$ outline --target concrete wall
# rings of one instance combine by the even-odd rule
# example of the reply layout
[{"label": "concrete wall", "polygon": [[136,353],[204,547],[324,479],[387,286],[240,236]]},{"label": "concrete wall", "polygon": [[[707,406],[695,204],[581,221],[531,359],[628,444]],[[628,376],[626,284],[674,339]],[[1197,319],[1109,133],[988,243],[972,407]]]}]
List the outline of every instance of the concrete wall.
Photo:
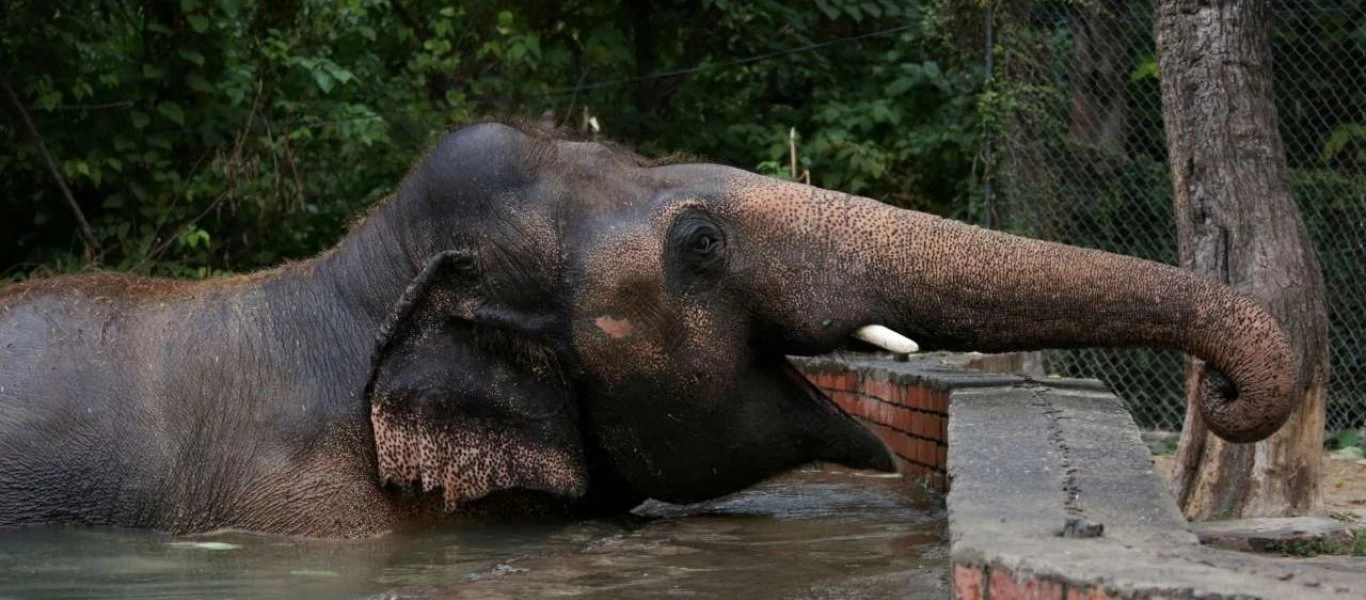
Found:
[{"label": "concrete wall", "polygon": [[1366,598],[1366,561],[1327,559],[1281,559],[1202,547],[1176,507],[1123,403],[1097,381],[1041,378],[964,369],[979,357],[932,355],[901,362],[870,356],[794,359],[798,368],[843,408],[874,430],[897,455],[902,471],[946,492],[951,542],[952,596],[961,600],[1076,600],[1120,598],[1216,599],[1277,598]]}]

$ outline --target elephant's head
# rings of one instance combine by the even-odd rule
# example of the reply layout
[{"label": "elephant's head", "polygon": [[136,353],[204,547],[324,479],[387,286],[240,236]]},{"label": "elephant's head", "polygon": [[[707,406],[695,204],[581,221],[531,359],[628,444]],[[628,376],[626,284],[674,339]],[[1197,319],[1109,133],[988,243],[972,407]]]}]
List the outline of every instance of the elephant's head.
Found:
[{"label": "elephant's head", "polygon": [[1222,286],[1166,265],[997,233],[860,198],[709,164],[655,163],[607,145],[556,140],[499,124],[468,127],[444,137],[404,182],[396,199],[379,211],[414,264],[423,266],[387,325],[369,390],[382,476],[444,489],[449,504],[508,488],[528,488],[577,498],[608,482],[626,496],[690,502],[731,492],[802,463],[819,460],[888,471],[894,467],[883,445],[800,376],[784,357],[870,347],[854,336],[871,324],[886,326],[930,349],[998,351],[1081,346],[1153,346],[1189,351],[1228,376],[1228,386],[1208,390],[1200,409],[1212,431],[1235,442],[1260,439],[1278,429],[1292,408],[1291,354],[1282,330],[1256,303]]}]

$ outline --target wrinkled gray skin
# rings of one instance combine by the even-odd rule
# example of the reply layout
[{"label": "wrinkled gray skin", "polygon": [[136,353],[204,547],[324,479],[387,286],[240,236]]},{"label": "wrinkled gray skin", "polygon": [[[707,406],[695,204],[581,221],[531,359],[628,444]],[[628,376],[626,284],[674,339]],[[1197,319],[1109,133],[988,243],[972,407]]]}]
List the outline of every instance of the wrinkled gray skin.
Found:
[{"label": "wrinkled gray skin", "polygon": [[849,335],[863,325],[880,323],[907,334],[926,348],[996,350],[1107,345],[1169,347],[1199,355],[1230,378],[1224,389],[1208,390],[1201,407],[1212,431],[1240,442],[1267,436],[1281,425],[1291,408],[1289,350],[1280,328],[1254,303],[1223,287],[1159,264],[995,233],[849,196],[708,164],[653,164],[629,152],[597,144],[555,140],[486,123],[445,135],[387,200],[328,254],[261,273],[201,283],[104,274],[46,279],[0,289],[0,525],[75,523],[149,527],[182,532],[230,528],[319,536],[363,536],[438,517],[551,512],[581,515],[623,510],[648,497],[684,503],[719,496],[814,459],[889,471],[893,466],[883,445],[803,380],[783,357],[859,346]]}]

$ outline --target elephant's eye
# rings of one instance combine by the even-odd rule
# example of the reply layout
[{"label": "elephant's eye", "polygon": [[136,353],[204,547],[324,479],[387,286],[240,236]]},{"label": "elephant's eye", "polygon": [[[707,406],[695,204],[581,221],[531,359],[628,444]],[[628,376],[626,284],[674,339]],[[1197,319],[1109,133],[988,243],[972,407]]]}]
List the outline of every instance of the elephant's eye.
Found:
[{"label": "elephant's eye", "polygon": [[707,217],[695,214],[686,216],[677,221],[671,235],[676,241],[674,246],[676,259],[684,266],[687,271],[696,274],[719,272],[726,264],[726,239],[721,229]]},{"label": "elephant's eye", "polygon": [[695,233],[690,244],[690,249],[695,253],[704,255],[709,254],[715,251],[720,243],[713,232],[707,231]]}]

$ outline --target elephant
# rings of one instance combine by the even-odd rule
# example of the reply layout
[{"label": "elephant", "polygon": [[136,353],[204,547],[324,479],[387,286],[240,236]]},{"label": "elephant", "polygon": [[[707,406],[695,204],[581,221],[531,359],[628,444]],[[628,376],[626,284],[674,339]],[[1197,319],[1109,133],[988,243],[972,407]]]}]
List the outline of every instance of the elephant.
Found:
[{"label": "elephant", "polygon": [[1093,346],[1148,346],[1181,350],[1204,360],[1219,383],[1201,391],[1199,409],[1211,432],[1236,443],[1259,440],[1278,430],[1294,407],[1292,355],[1285,332],[1261,305],[1227,286],[1164,264],[1002,233],[862,198],[703,162],[646,158],[624,147],[494,121],[444,131],[388,198],[355,223],[335,247],[313,258],[246,275],[194,281],[102,273],[51,277],[8,285],[0,296],[0,526],[62,523],[150,528],[182,534],[231,529],[314,537],[362,537],[420,524],[537,515],[581,516],[620,513],[650,498],[682,504],[722,496],[813,460],[888,472],[896,468],[883,443],[799,374],[788,357],[883,348],[996,351]]}]

